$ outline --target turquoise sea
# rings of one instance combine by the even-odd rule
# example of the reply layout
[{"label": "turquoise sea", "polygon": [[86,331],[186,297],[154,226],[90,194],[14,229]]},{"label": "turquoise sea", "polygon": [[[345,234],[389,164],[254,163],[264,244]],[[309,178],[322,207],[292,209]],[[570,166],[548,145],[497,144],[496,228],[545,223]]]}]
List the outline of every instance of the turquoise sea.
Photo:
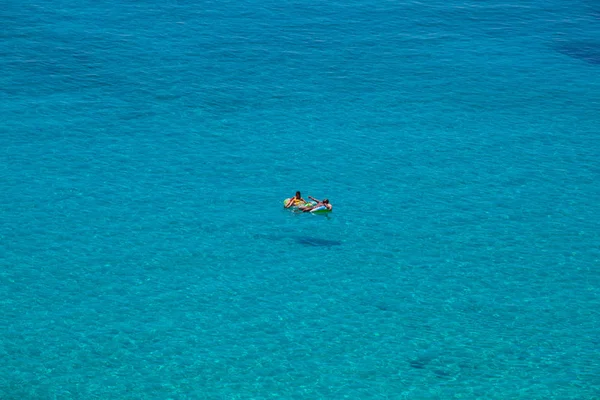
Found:
[{"label": "turquoise sea", "polygon": [[[4,0],[0,12],[0,400],[143,399],[600,399],[600,3],[594,0],[446,1],[242,1]],[[282,201],[296,192],[330,200],[334,211],[325,217],[283,210]]]}]

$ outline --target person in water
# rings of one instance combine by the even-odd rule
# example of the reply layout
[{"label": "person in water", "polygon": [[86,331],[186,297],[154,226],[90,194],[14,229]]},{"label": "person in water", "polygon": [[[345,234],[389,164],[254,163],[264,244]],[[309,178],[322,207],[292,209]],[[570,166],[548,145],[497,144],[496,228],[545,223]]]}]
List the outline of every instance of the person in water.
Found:
[{"label": "person in water", "polygon": [[285,204],[285,208],[288,208],[295,205],[305,204],[308,202],[301,197],[301,192],[299,191],[297,191],[294,197],[290,198],[286,205]]},{"label": "person in water", "polygon": [[322,206],[326,207],[328,210],[332,210],[332,205],[330,204],[328,199],[326,199],[322,200],[322,201],[308,195],[309,199],[310,199],[316,202],[316,204],[315,205],[300,207],[298,209],[304,212],[309,212],[313,210]]}]

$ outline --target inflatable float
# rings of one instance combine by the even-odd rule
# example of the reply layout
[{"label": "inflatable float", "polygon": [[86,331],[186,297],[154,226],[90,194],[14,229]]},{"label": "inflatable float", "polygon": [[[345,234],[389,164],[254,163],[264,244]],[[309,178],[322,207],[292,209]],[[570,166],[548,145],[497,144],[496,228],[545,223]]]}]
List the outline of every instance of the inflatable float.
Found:
[{"label": "inflatable float", "polygon": [[[299,207],[308,207],[316,205],[316,203],[311,201],[307,202],[304,202],[300,200],[295,200],[293,204],[290,208],[294,208],[296,209]],[[324,214],[332,212],[327,207],[323,206],[320,206],[316,208],[311,210],[310,213],[317,214]],[[284,208],[290,200],[292,198],[288,198],[283,201]]]},{"label": "inflatable float", "polygon": [[311,210],[310,213],[317,214],[326,214],[331,212],[333,210],[331,210],[326,207],[322,205],[323,206],[320,206]]},{"label": "inflatable float", "polygon": [[[294,208],[301,207],[305,207],[314,205],[317,203],[313,202],[309,201],[310,202],[305,202],[301,200],[294,200],[294,202],[291,207],[296,207]],[[284,208],[287,204],[292,198],[286,198],[283,202]]]}]

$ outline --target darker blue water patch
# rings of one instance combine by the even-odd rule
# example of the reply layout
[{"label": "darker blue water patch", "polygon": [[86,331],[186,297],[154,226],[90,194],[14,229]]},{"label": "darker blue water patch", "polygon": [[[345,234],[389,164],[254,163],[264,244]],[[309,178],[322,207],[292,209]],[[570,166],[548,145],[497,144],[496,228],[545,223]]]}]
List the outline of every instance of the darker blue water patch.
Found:
[{"label": "darker blue water patch", "polygon": [[307,237],[301,237],[295,239],[297,243],[307,246],[316,247],[327,247],[338,246],[342,245],[342,242],[337,240],[332,240],[319,238]]},{"label": "darker blue water patch", "polygon": [[409,364],[411,368],[418,369],[425,369],[429,365],[438,357],[438,353],[434,351],[426,351],[419,354],[409,360]]},{"label": "darker blue water patch", "polygon": [[600,43],[592,42],[569,42],[571,43],[566,43],[556,46],[556,50],[560,53],[568,56],[574,58],[584,61],[590,64],[600,65]]},{"label": "darker blue water patch", "polygon": [[600,19],[600,3],[594,0],[592,0],[584,2],[585,6],[591,15],[598,19]]},{"label": "darker blue water patch", "polygon": [[436,377],[441,378],[449,378],[451,377],[451,373],[449,371],[441,369],[437,369],[432,372],[434,373]]},{"label": "darker blue water patch", "polygon": [[311,237],[296,237],[290,238],[289,236],[285,236],[269,234],[254,234],[253,237],[254,239],[263,240],[277,241],[288,240],[293,239],[297,243],[305,246],[312,247],[327,247],[338,246],[342,245],[342,241],[321,238]]},{"label": "darker blue water patch", "polygon": [[409,363],[409,364],[412,368],[419,369],[424,369],[426,365],[426,363],[419,360],[411,360]]}]

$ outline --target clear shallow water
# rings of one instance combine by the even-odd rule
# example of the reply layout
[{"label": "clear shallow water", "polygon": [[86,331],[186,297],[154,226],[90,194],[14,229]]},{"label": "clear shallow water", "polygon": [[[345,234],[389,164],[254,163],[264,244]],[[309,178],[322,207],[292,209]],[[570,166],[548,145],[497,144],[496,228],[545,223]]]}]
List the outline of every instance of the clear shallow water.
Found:
[{"label": "clear shallow water", "polygon": [[[0,395],[6,399],[153,398],[466,398],[589,399],[600,394],[599,230],[600,11],[594,2],[464,3],[303,3],[125,3],[66,2],[11,3],[0,12],[1,33],[0,172],[0,323]],[[281,209],[281,200],[296,192],[330,198],[336,210],[328,217],[292,214]]]}]

